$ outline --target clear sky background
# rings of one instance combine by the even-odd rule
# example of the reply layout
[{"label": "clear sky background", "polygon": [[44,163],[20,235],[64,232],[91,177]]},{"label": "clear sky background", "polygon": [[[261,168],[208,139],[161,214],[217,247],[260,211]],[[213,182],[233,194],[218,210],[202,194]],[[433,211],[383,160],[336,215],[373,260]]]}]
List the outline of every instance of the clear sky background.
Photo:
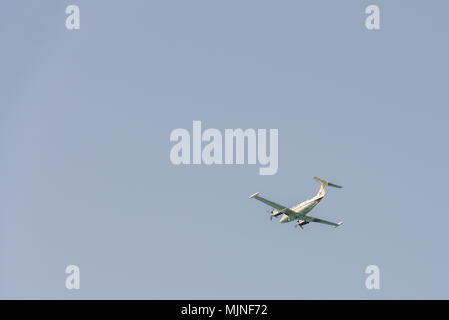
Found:
[{"label": "clear sky background", "polygon": [[[149,298],[265,298],[269,299],[348,298],[368,299],[413,298],[449,298],[448,213],[448,153],[449,52],[448,1],[249,1],[10,1],[0,4],[0,298]],[[259,176],[258,165],[208,166],[173,166],[169,160],[170,132],[177,127],[191,130],[193,120],[201,120],[204,128],[279,128],[279,170],[275,176]],[[269,220],[265,205],[247,197],[257,191],[277,202],[291,206],[316,194],[319,186],[311,177],[317,176],[345,186],[341,189],[329,189],[326,197],[310,215],[345,224],[338,228],[312,223],[301,229]],[[81,30],[69,32],[65,27],[65,6],[76,3],[81,9]],[[365,27],[365,6],[372,4],[381,6],[381,31],[368,31]],[[81,290],[65,289],[65,268],[72,263],[81,268]],[[380,290],[365,289],[365,268],[372,263],[380,267]]]}]

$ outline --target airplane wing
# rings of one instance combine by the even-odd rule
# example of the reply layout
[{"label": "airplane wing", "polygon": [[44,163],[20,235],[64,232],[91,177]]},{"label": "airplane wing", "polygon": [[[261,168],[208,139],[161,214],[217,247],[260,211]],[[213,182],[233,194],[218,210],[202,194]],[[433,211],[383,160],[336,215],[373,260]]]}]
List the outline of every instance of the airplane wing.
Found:
[{"label": "airplane wing", "polygon": [[251,199],[253,198],[258,200],[276,209],[281,213],[283,213],[287,215],[294,214],[296,214],[296,212],[285,206],[278,204],[266,199],[259,196],[259,192],[258,192],[248,197]]},{"label": "airplane wing", "polygon": [[344,223],[341,221],[337,223],[332,222],[309,216],[304,216],[299,219],[309,222],[314,222],[326,224],[331,225],[335,227],[337,227]]}]

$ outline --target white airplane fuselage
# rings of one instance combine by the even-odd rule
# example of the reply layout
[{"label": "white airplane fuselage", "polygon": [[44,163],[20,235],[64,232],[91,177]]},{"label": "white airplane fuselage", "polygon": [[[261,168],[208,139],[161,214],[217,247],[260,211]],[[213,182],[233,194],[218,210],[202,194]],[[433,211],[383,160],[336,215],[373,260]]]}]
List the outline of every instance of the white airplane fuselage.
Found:
[{"label": "white airplane fuselage", "polygon": [[[291,209],[297,213],[296,215],[290,215],[283,214],[280,219],[280,223],[287,223],[298,219],[302,216],[305,215],[313,209],[323,198],[323,196],[319,197],[316,197],[305,201],[291,208]],[[299,223],[303,222],[302,219]]]}]

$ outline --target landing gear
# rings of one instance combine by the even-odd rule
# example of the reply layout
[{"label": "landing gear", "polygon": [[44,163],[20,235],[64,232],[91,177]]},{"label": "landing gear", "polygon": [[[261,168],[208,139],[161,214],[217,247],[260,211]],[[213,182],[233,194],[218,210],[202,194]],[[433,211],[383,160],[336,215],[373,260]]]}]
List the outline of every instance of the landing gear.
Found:
[{"label": "landing gear", "polygon": [[303,229],[303,225],[305,225],[309,223],[309,222],[302,220],[298,220],[296,224],[295,225],[295,229],[298,225],[301,229]]}]

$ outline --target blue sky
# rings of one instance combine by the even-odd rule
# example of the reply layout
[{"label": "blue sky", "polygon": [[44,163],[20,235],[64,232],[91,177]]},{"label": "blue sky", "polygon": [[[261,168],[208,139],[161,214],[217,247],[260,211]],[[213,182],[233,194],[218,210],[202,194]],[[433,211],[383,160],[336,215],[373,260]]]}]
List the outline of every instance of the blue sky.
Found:
[{"label": "blue sky", "polygon": [[[127,1],[79,1],[82,29],[68,32],[65,27],[67,1],[6,1],[0,14],[0,36],[4,50],[0,50],[0,210],[1,222],[0,297],[5,298],[136,298],[140,299],[195,298],[337,299],[448,298],[449,260],[446,253],[448,217],[445,200],[448,177],[447,125],[449,94],[447,88],[449,45],[447,41],[446,1],[342,1]],[[201,120],[204,128],[279,129],[279,170],[275,176],[259,176],[258,165],[204,166],[174,166],[169,160],[171,130],[178,128],[191,129],[193,120]],[[313,223],[301,230],[269,220],[266,206],[247,197],[257,191],[271,200],[291,206],[315,194],[319,186],[311,177],[317,176],[342,185],[344,189],[332,189],[310,215],[346,224],[336,229]],[[381,30],[369,32],[364,25],[366,5],[377,4],[381,10]],[[66,290],[64,268],[73,263],[81,269],[81,290]],[[365,267],[372,264],[379,265],[381,290],[365,289]]]}]

